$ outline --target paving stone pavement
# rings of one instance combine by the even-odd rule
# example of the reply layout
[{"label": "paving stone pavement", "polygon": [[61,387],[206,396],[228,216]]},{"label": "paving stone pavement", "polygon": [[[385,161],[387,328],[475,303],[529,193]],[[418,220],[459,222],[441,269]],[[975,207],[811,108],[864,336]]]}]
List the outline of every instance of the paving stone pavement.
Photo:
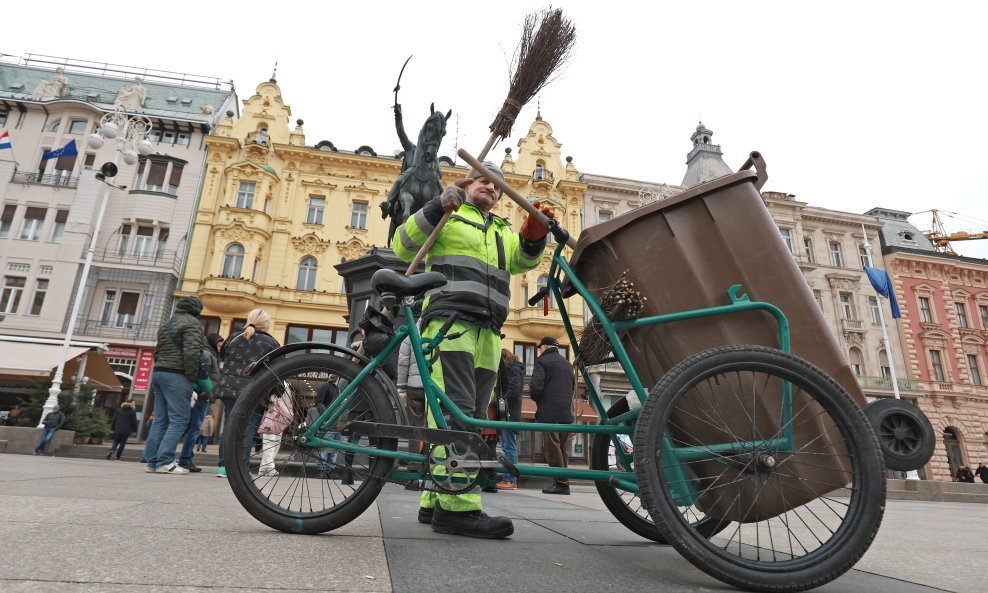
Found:
[{"label": "paving stone pavement", "polygon": [[[186,476],[147,475],[137,463],[0,454],[0,590],[4,593],[192,593],[241,593],[249,591],[376,592],[389,593],[537,591],[594,592],[639,592],[734,591],[690,565],[670,547],[653,544],[628,531],[610,516],[591,485],[575,484],[572,496],[550,496],[533,489],[485,495],[485,511],[514,518],[516,532],[509,540],[489,541],[437,534],[415,520],[418,495],[389,484],[375,505],[354,522],[328,535],[301,536],[278,533],[257,522],[240,507],[225,481],[206,471]],[[876,542],[854,570],[817,591],[828,593],[916,593],[945,590],[960,593],[984,592],[982,569],[988,548],[988,507],[975,504],[890,501]]]}]

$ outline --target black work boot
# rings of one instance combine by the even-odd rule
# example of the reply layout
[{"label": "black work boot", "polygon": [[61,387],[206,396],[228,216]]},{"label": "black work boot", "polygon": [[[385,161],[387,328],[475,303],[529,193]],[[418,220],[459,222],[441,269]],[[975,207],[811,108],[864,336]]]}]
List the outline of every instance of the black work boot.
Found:
[{"label": "black work boot", "polygon": [[436,505],[432,519],[432,530],[439,533],[455,534],[484,539],[500,539],[513,535],[513,522],[507,517],[491,517],[479,510],[458,512],[447,511]]},{"label": "black work boot", "polygon": [[419,507],[418,512],[418,522],[425,524],[431,524],[434,516],[434,508]]},{"label": "black work boot", "polygon": [[542,492],[546,494],[569,495],[570,493],[570,489],[568,485],[563,485],[555,483],[548,487],[542,489]]}]

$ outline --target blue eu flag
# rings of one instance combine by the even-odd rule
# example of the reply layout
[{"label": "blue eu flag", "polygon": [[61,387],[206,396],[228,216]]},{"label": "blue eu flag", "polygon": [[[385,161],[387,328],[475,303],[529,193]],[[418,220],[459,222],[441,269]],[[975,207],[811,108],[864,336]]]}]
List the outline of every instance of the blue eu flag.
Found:
[{"label": "blue eu flag", "polygon": [[889,299],[893,318],[901,318],[901,314],[896,299],[893,286],[891,280],[885,271],[865,266],[865,271],[874,288],[878,294]]},{"label": "blue eu flag", "polygon": [[45,153],[41,159],[44,161],[55,158],[74,156],[78,155],[75,139],[73,139],[64,146],[56,150]]}]

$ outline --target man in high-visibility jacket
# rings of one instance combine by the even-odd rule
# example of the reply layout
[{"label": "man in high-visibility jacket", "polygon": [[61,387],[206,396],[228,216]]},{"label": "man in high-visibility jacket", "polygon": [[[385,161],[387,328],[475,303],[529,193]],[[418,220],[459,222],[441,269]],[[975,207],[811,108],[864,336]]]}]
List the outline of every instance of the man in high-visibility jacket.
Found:
[{"label": "man in high-visibility jacket", "polygon": [[[461,336],[441,343],[438,361],[432,368],[431,377],[467,416],[485,417],[496,379],[500,353],[500,329],[508,314],[510,275],[532,270],[540,263],[546,243],[547,228],[532,217],[527,217],[518,233],[513,232],[508,222],[490,212],[500,199],[500,190],[491,182],[476,173],[472,178],[447,187],[441,195],[428,202],[396,231],[391,244],[397,256],[410,263],[446,211],[455,210],[425,257],[426,270],[443,272],[448,281],[445,286],[427,293],[420,322],[424,337],[434,337],[453,312],[459,317],[448,333]],[[453,495],[424,492],[421,498],[418,520],[432,525],[433,531],[492,539],[507,537],[513,533],[513,524],[508,517],[491,517],[482,512],[480,494],[475,492]],[[447,417],[447,424],[454,430],[471,430],[467,427]],[[503,179],[500,168],[487,161],[485,166]],[[546,206],[541,212],[552,218],[553,212]],[[436,426],[430,411],[429,426]]]}]

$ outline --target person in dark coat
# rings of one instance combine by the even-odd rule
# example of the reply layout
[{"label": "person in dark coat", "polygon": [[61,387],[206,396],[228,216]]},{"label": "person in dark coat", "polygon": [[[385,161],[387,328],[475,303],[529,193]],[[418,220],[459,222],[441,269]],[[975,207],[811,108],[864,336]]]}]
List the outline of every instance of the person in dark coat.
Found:
[{"label": "person in dark coat", "polygon": [[974,474],[980,478],[983,483],[988,484],[988,467],[982,462],[975,471]]},{"label": "person in dark coat", "polygon": [[[237,399],[253,378],[242,375],[245,368],[269,352],[279,347],[278,341],[268,333],[272,323],[270,315],[262,309],[255,309],[248,314],[246,326],[242,332],[228,339],[223,346],[223,362],[218,384],[214,396],[223,401],[224,408],[222,425],[224,432],[228,427],[229,416]],[[226,469],[224,465],[223,438],[220,438],[219,461],[216,476],[226,478]],[[247,435],[252,441],[254,435]]]},{"label": "person in dark coat", "polygon": [[[574,420],[572,409],[572,401],[575,385],[575,376],[572,368],[565,358],[559,353],[558,342],[555,338],[547,336],[542,339],[537,348],[538,357],[535,362],[533,374],[530,384],[530,398],[537,403],[536,423],[572,424]],[[566,447],[570,432],[542,432],[543,451],[547,461],[551,467],[568,467],[568,453]],[[570,494],[568,478],[555,478],[554,484],[542,490],[546,494]]]},{"label": "person in dark coat", "polygon": [[57,404],[52,407],[52,411],[47,414],[42,423],[42,437],[35,450],[35,455],[44,455],[48,444],[56,433],[66,421],[66,417]]},{"label": "person in dark coat", "polygon": [[[202,471],[193,461],[195,447],[205,416],[210,404],[211,398],[209,392],[196,389],[197,400],[191,409],[189,421],[185,434],[179,459],[179,465],[193,473]],[[201,351],[210,361],[209,379],[213,385],[218,384],[220,376],[219,346],[224,340],[218,333],[210,333],[206,335],[207,346]]]},{"label": "person in dark coat", "polygon": [[110,451],[106,456],[107,461],[115,456],[116,460],[120,460],[124,449],[128,441],[130,434],[137,431],[138,423],[136,412],[136,405],[133,400],[129,400],[122,403],[120,407],[115,411],[111,425],[111,431],[113,434],[113,443]]},{"label": "person in dark coat", "polygon": [[199,316],[203,307],[199,297],[187,296],[178,300],[171,318],[159,328],[154,356],[154,368],[151,378],[151,385],[155,396],[153,413],[155,420],[152,424],[143,455],[147,463],[147,472],[177,475],[189,474],[188,470],[179,466],[175,456],[175,451],[188,424],[190,415],[190,401],[198,379],[202,350],[207,346]]},{"label": "person in dark coat", "polygon": [[[506,401],[508,414],[507,420],[513,422],[521,422],[522,392],[525,370],[524,365],[509,349],[502,349],[496,391],[498,398],[502,398]],[[502,449],[507,459],[514,464],[518,464],[517,437],[517,431],[506,429],[500,431],[501,435]],[[512,490],[517,488],[517,477],[510,474],[504,474],[503,478],[497,485],[498,489]]]}]

